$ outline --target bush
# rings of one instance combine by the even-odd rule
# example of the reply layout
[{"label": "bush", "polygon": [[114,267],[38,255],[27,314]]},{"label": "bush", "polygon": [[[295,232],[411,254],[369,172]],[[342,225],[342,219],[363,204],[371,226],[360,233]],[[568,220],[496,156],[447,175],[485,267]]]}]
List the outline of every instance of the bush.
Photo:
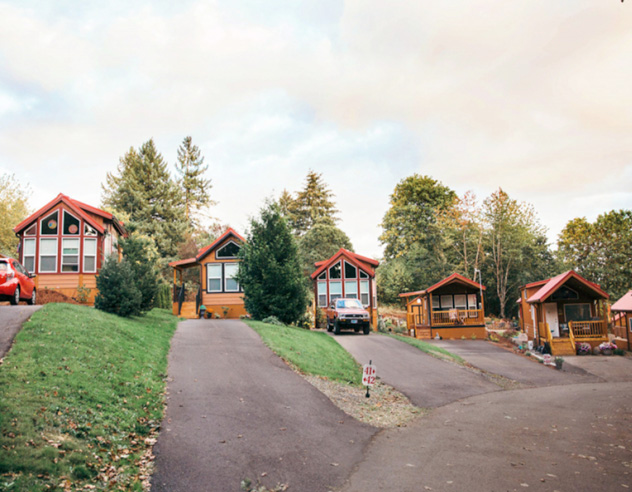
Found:
[{"label": "bush", "polygon": [[276,316],[269,316],[260,321],[262,321],[264,323],[276,325],[281,326],[285,326],[285,324],[280,321]]},{"label": "bush", "polygon": [[114,255],[107,258],[99,274],[96,278],[96,282],[99,293],[95,299],[95,307],[100,310],[114,314],[119,316],[128,317],[141,314],[142,295],[136,284],[133,270],[130,265],[125,259],[119,263]]},{"label": "bush", "polygon": [[154,306],[155,307],[163,309],[171,309],[172,305],[171,296],[171,288],[168,284],[163,283],[159,284],[155,301]]},{"label": "bush", "polygon": [[157,272],[155,266],[155,260],[151,252],[151,244],[149,239],[137,236],[132,234],[129,238],[120,241],[123,249],[125,258],[129,263],[134,275],[134,281],[141,294],[141,308],[142,312],[148,312],[154,305],[158,289],[158,285]]}]

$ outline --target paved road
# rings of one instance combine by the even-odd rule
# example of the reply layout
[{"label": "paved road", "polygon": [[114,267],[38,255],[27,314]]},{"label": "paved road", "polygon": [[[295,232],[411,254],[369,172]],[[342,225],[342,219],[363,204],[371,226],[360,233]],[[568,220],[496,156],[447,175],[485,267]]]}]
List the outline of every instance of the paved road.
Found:
[{"label": "paved road", "polygon": [[566,367],[565,370],[559,371],[523,357],[483,340],[431,340],[430,343],[446,349],[452,353],[461,357],[474,366],[486,371],[503,376],[529,386],[546,386],[605,381],[599,377],[589,373],[579,368]]},{"label": "paved road", "polygon": [[445,491],[495,492],[508,491],[611,491],[632,489],[632,456],[630,414],[632,407],[632,383],[592,383],[489,393],[447,405],[409,424],[404,428],[387,430],[378,434],[369,447],[364,461],[353,473],[341,492],[392,491],[406,492]]},{"label": "paved road", "polygon": [[43,306],[38,305],[30,306],[22,305],[12,306],[0,306],[0,358],[4,357],[11,347],[14,337],[21,328],[23,323],[31,317],[34,312]]},{"label": "paved road", "polygon": [[249,478],[255,485],[259,479],[267,488],[288,483],[291,491],[326,491],[341,485],[362,458],[364,449],[377,430],[354,420],[335,407],[326,397],[290,369],[264,345],[258,335],[241,322],[225,320],[190,320],[180,323],[173,340],[170,354],[167,411],[156,447],[156,470],[152,480],[152,491],[186,492],[239,491],[241,479]]},{"label": "paved road", "polygon": [[565,357],[565,365],[578,368],[609,382],[632,382],[632,358],[628,355],[624,357],[618,356],[575,356]]},{"label": "paved road", "polygon": [[378,378],[402,392],[417,406],[425,408],[438,407],[462,398],[501,389],[496,385],[479,375],[453,363],[443,361],[428,355],[416,348],[390,337],[373,333],[368,336],[352,333],[344,332],[337,336],[332,335],[359,363],[366,364],[371,360],[376,367]]}]

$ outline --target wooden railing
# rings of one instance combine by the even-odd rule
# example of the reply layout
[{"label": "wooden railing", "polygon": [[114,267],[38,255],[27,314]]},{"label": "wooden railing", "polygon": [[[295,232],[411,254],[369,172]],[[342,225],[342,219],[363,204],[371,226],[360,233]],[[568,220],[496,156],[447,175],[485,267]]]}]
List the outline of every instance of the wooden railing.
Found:
[{"label": "wooden railing", "polygon": [[615,336],[615,337],[624,339],[627,338],[626,333],[626,326],[615,325],[614,327],[613,325],[613,332]]},{"label": "wooden railing", "polygon": [[437,326],[473,325],[484,323],[483,311],[480,309],[467,310],[455,309],[450,310],[436,311],[432,310],[432,325]]},{"label": "wooden railing", "polygon": [[575,340],[579,341],[589,339],[594,339],[607,338],[607,325],[605,320],[598,320],[594,321],[573,321],[569,322],[569,330],[572,334]]}]

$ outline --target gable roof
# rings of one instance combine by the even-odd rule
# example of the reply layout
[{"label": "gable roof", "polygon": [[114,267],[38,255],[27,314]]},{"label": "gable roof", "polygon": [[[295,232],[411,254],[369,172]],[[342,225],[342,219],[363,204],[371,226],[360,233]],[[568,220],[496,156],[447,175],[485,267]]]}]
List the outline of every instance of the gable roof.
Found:
[{"label": "gable roof", "polygon": [[246,242],[244,238],[240,235],[232,228],[228,228],[222,235],[209,245],[199,250],[195,258],[198,262],[208,255],[224,241],[230,237],[234,237],[242,243]]},{"label": "gable roof", "polygon": [[105,228],[88,215],[87,213],[92,213],[111,221],[120,234],[126,235],[127,233],[123,225],[112,214],[92,206],[80,202],[60,193],[59,195],[14,227],[14,232],[18,234],[44,214],[58,204],[63,203],[67,208],[86,222],[101,234],[105,233]]},{"label": "gable roof", "polygon": [[527,299],[528,303],[542,302],[545,300],[570,279],[574,279],[591,291],[598,297],[608,299],[609,295],[601,289],[599,285],[587,280],[572,270],[569,270],[550,279],[537,291]]},{"label": "gable roof", "polygon": [[611,311],[628,312],[632,312],[632,289],[623,296],[611,306]]},{"label": "gable roof", "polygon": [[477,289],[486,290],[486,287],[455,272],[449,276],[445,278],[428,288],[424,290],[404,293],[400,293],[398,297],[408,297],[420,295],[424,295],[432,292],[445,285],[456,282],[465,284],[472,287]]},{"label": "gable roof", "polygon": [[358,254],[342,248],[340,248],[334,255],[327,260],[324,260],[314,263],[317,268],[310,276],[313,280],[331,265],[343,257],[354,266],[361,269],[373,277],[375,276],[374,268],[380,265],[378,261]]}]

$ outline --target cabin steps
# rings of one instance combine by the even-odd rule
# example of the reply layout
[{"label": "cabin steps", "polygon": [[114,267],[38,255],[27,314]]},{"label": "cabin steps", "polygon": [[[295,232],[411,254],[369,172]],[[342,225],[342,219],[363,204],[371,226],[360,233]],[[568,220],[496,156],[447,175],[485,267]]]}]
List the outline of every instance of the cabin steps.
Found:
[{"label": "cabin steps", "polygon": [[[183,302],[179,316],[179,317],[187,319],[196,319],[198,316],[196,312],[196,302]],[[178,315],[178,304],[174,302],[173,310],[173,314]]]},{"label": "cabin steps", "polygon": [[570,339],[553,339],[551,345],[551,352],[553,356],[567,356],[576,355],[576,349]]},{"label": "cabin steps", "polygon": [[430,328],[417,328],[416,331],[416,338],[419,339],[431,339],[431,332]]}]

